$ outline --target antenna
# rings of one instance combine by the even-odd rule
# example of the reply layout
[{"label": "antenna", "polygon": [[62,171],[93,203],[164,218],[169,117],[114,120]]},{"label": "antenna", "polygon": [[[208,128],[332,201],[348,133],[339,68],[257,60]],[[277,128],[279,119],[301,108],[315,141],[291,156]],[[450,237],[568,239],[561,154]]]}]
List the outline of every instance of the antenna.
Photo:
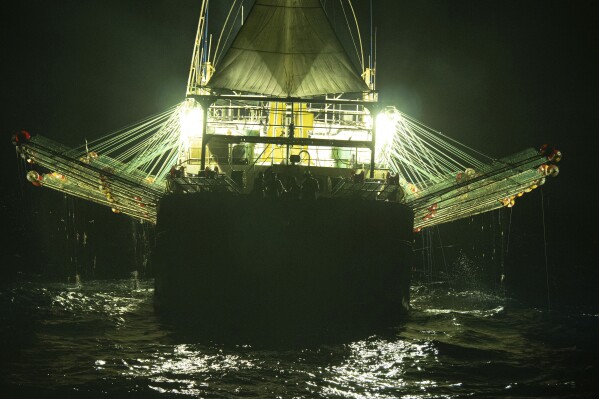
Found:
[{"label": "antenna", "polygon": [[377,29],[375,26],[374,35],[374,50],[373,69],[374,73],[372,74],[373,84],[373,90],[376,90],[376,73],[377,65],[376,61],[377,53]]},{"label": "antenna", "polygon": [[209,39],[208,51],[207,60],[208,62],[210,59],[211,50],[212,44],[212,34],[210,34]]},{"label": "antenna", "polygon": [[[370,52],[369,67],[372,71],[373,65],[373,5],[372,0],[370,0]],[[373,82],[368,82],[371,83]]]}]

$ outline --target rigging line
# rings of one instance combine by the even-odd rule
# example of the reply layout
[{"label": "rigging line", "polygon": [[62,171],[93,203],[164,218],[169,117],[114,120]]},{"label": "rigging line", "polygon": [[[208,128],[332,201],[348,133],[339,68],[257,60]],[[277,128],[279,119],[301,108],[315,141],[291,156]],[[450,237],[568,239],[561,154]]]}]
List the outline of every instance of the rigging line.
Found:
[{"label": "rigging line", "polygon": [[[479,160],[475,158],[444,140],[440,137],[429,131],[417,125],[407,121],[408,125],[412,127],[422,138],[420,139],[428,139],[432,143],[436,143],[440,146],[446,149],[455,155],[459,157],[464,161],[468,161],[476,165],[482,165],[483,163]],[[441,154],[448,158],[449,158],[449,155]]]},{"label": "rigging line", "polygon": [[500,234],[500,257],[501,255],[500,261],[501,267],[500,290],[505,298],[505,289],[504,285],[505,275],[505,254],[504,250],[505,244],[505,239],[503,223],[504,217],[504,213],[503,209],[498,209],[498,218]]},{"label": "rigging line", "polygon": [[[496,229],[494,217],[493,218],[494,212],[492,211],[488,213],[489,217],[489,231],[491,238],[491,244],[490,253],[491,251],[490,259],[493,266],[493,274],[495,275],[497,274],[496,253]],[[495,278],[494,283],[496,284]]]},{"label": "rigging line", "polygon": [[364,71],[364,61],[363,46],[359,26],[354,8],[351,2],[351,0],[347,0],[348,4],[353,15],[356,27],[356,31],[358,39],[359,44],[356,44],[348,18],[343,5],[343,0],[340,0],[340,4],[347,24],[348,30],[356,51],[356,53],[360,62],[361,70]]},{"label": "rigging line", "polygon": [[377,46],[377,37],[376,39],[377,33],[377,29],[375,26],[374,33],[374,49],[373,64],[372,66],[374,71],[374,75],[372,79],[372,90],[376,90],[376,84],[377,72],[376,74],[377,68]]},{"label": "rigging line", "polygon": [[[408,133],[403,135],[408,139],[406,143],[402,142],[401,147],[402,152],[404,152],[405,156],[404,162],[408,162],[414,168],[418,170],[419,174],[427,176],[428,179],[434,179],[434,175],[428,167],[423,159],[418,153],[413,144],[410,140]],[[399,151],[395,154],[399,155]],[[410,154],[415,155],[411,157]],[[398,150],[396,148],[392,150]]]},{"label": "rigging line", "polygon": [[[190,88],[198,83],[198,78],[201,74],[202,59],[204,56],[203,51],[205,50],[201,46],[202,37],[204,26],[204,19],[206,4],[206,0],[202,0],[200,8],[200,16],[194,40],[194,44],[193,51],[190,68],[190,72],[188,76],[187,85],[187,94],[190,94]],[[198,48],[200,53],[198,55]]]},{"label": "rigging line", "polygon": [[[150,130],[142,135],[136,136],[132,136],[124,140],[119,143],[111,143],[109,148],[108,146],[102,149],[99,146],[96,151],[105,153],[103,155],[109,155],[120,150],[125,149],[123,153],[113,156],[114,159],[119,160],[124,160],[131,156],[139,152],[148,143],[140,142],[142,143],[133,144],[143,138],[143,136],[153,133]],[[131,145],[134,145],[127,150],[126,148]],[[150,136],[150,143],[152,139]]]},{"label": "rigging line", "polygon": [[441,149],[435,147],[431,144],[421,140],[416,142],[419,148],[420,154],[422,154],[422,161],[428,165],[431,173],[438,178],[444,175],[454,173],[456,166],[456,162],[444,154]]},{"label": "rigging line", "polygon": [[420,233],[420,237],[422,241],[422,252],[421,250],[422,266],[424,270],[426,265],[425,261],[426,255],[426,246],[424,240],[424,234],[426,234],[426,231],[421,231]]},{"label": "rigging line", "polygon": [[414,184],[415,186],[422,185],[424,180],[416,168],[411,168],[407,166],[405,160],[403,163],[399,156],[395,156],[392,159],[394,169],[392,170],[396,173],[399,173],[406,181],[406,182]]},{"label": "rigging line", "polygon": [[127,152],[121,155],[120,157],[131,156],[129,164],[128,170],[135,168],[144,163],[152,160],[166,147],[171,145],[178,140],[178,130],[180,130],[179,122],[177,120],[177,114],[173,113],[169,119],[164,122],[156,132],[152,132],[152,136],[148,138],[145,142],[141,142],[137,144]]},{"label": "rigging line", "polygon": [[161,149],[161,154],[155,154],[152,159],[148,159],[138,166],[138,169],[146,174],[146,177],[150,176],[154,170],[157,176],[158,176],[167,165],[167,162],[171,166],[171,157],[176,157],[177,146],[174,143]]},{"label": "rigging line", "polygon": [[15,151],[17,159],[17,166],[16,175],[17,173],[16,179],[19,183],[19,194],[20,192],[19,202],[22,206],[21,208],[22,214],[26,214],[28,212],[25,208],[28,202],[26,204],[26,198],[24,189],[26,182],[20,177],[27,172],[27,165],[28,165],[27,161],[20,156],[18,147],[15,146]]},{"label": "rigging line", "polygon": [[447,147],[446,143],[437,143],[436,147],[434,142],[428,142],[422,140],[416,136],[416,139],[420,140],[422,149],[426,154],[424,158],[431,164],[435,163],[438,165],[434,165],[439,169],[437,172],[446,173],[454,172],[460,170],[464,166],[457,160],[452,158],[442,150],[444,149],[449,152],[454,152],[451,147],[445,148]]},{"label": "rigging line", "polygon": [[138,169],[144,172],[151,173],[151,171],[160,166],[160,163],[166,161],[165,154],[170,151],[179,149],[176,142],[172,142],[170,143],[166,143],[162,146],[151,153],[147,154],[147,156],[143,159],[138,160],[135,166],[135,169]]},{"label": "rigging line", "polygon": [[200,59],[200,62],[203,63],[207,61],[209,56],[208,40],[209,18],[209,6],[210,0],[206,0],[206,9],[205,16],[203,24],[204,26],[203,31],[204,29],[203,35],[204,33],[203,42],[202,54],[204,58],[205,59]]},{"label": "rigging line", "polygon": [[118,143],[114,142],[96,146],[93,150],[104,155],[109,156],[114,160],[126,163],[135,159],[137,154],[143,153],[156,139],[159,132],[158,127],[151,127],[151,129],[137,134],[133,132],[136,135],[124,136]]},{"label": "rigging line", "polygon": [[430,230],[428,230],[427,233],[427,240],[429,260],[428,265],[428,271],[429,283],[433,282],[433,276],[435,264],[434,244],[433,239],[434,238]]},{"label": "rigging line", "polygon": [[413,138],[409,137],[408,133],[402,131],[402,135],[405,136],[406,140],[399,140],[395,147],[391,149],[391,155],[393,155],[393,151],[401,149],[403,153],[405,153],[406,158],[409,158],[412,166],[417,169],[422,173],[425,173],[429,179],[433,179],[434,177],[430,170],[427,166],[425,161],[420,156],[417,150],[413,145]]},{"label": "rigging line", "polygon": [[178,140],[174,137],[177,133],[176,128],[171,128],[169,129],[165,129],[150,137],[147,143],[140,143],[121,155],[123,159],[130,157],[128,164],[127,170],[133,169],[146,162],[150,161],[160,154],[165,147],[168,147]]},{"label": "rigging line", "polygon": [[[220,60],[221,59],[217,56],[220,47],[220,43],[224,32],[226,28],[231,14],[236,5],[238,0],[235,0],[233,4],[230,8],[220,33],[215,50],[213,57],[214,61],[213,65],[216,67]],[[229,38],[234,27],[234,24],[238,17],[242,7],[240,6],[237,10],[235,17],[230,27],[224,42],[223,47],[228,42]]]},{"label": "rigging line", "polygon": [[543,190],[541,186],[541,202],[543,231],[544,247],[545,268],[546,272],[546,277],[547,299],[547,310],[551,310],[550,294],[549,277],[547,250],[546,228],[545,221],[544,199]]},{"label": "rigging line", "polygon": [[436,170],[432,164],[429,165],[426,160],[431,159],[430,153],[423,148],[422,143],[408,124],[396,123],[396,129],[400,130],[407,139],[407,144],[412,150],[416,158],[422,166],[421,167],[431,179],[434,179]]},{"label": "rigging line", "polygon": [[[458,154],[463,152],[456,147],[451,145],[448,141],[441,138],[438,133],[431,129],[410,119],[408,116],[400,114],[402,120],[415,131],[419,132],[423,139],[427,139],[439,143],[443,143],[443,147],[451,148],[454,153]],[[454,140],[453,141],[463,147],[463,144]]]},{"label": "rigging line", "polygon": [[513,208],[514,207],[510,208],[510,215],[508,225],[507,241],[506,246],[506,253],[505,251],[506,257],[509,253],[509,246],[510,240],[511,226],[512,220]]},{"label": "rigging line", "polygon": [[[170,150],[166,158],[167,158],[160,169],[156,173],[156,180],[160,180],[164,178],[164,177],[170,170],[172,166],[176,165],[177,161],[177,156],[178,152],[176,147],[170,148]],[[152,167],[155,168],[159,166],[157,165]]]},{"label": "rigging line", "polygon": [[[217,66],[216,65],[218,61],[218,57],[220,45],[224,32],[228,24],[231,14],[237,3],[237,0],[235,0],[231,6],[230,7],[222,27],[219,34],[218,38],[213,55],[213,66]],[[243,7],[243,2],[242,5]]]},{"label": "rigging line", "polygon": [[[417,135],[411,127],[407,123],[405,127],[405,131],[407,134],[410,145],[413,141],[421,152],[422,158],[428,160],[435,159],[432,153],[427,149],[425,144],[423,140],[419,137]],[[431,168],[428,168],[429,172],[432,174],[437,171],[435,165],[434,166],[431,161]],[[417,148],[413,148],[416,154],[420,155],[416,149]],[[397,122],[396,125],[397,128]]]},{"label": "rigging line", "polygon": [[[172,112],[176,108],[180,105],[180,103],[170,107],[166,110],[156,114],[149,116],[125,126],[115,131],[103,136],[93,140],[89,141],[88,145],[92,146],[99,142],[105,141],[110,137],[115,136],[119,136],[124,135],[131,131],[148,124],[153,122],[153,121],[164,117]],[[74,147],[73,150],[82,150],[84,146]]]},{"label": "rigging line", "polygon": [[[144,166],[151,165],[148,169],[148,173],[160,166],[159,162],[164,159],[164,163],[157,173],[158,176],[162,170],[166,167],[172,167],[170,157],[172,156],[176,157],[176,154],[172,155],[174,151],[179,152],[178,141],[173,136],[172,132],[176,133],[179,126],[172,126],[172,130],[161,143],[161,145],[155,147],[152,151],[148,151],[145,155],[144,160]],[[169,151],[169,155],[165,158],[163,154],[166,154],[167,150]],[[156,153],[157,150],[160,153]],[[170,164],[167,166],[166,164]]]},{"label": "rigging line", "polygon": [[[145,146],[144,142],[148,140],[150,141],[156,140],[155,134],[159,133],[164,124],[174,116],[179,107],[175,107],[170,109],[166,112],[161,113],[152,119],[147,119],[144,123],[137,126],[124,132],[120,135],[97,145],[96,151],[104,150],[108,153],[110,153],[126,144],[137,142],[140,142],[137,145]],[[148,139],[144,137],[149,135],[151,135]]]},{"label": "rigging line", "polygon": [[[447,141],[435,134],[436,132],[428,130],[425,128],[416,124],[408,119],[406,123],[421,135],[423,139],[428,138],[432,142],[437,143],[450,151],[457,156],[462,158],[463,161],[468,161],[476,165],[482,165],[483,163],[479,160],[473,157],[457,147],[453,146]],[[454,141],[462,146],[464,145],[454,140]]]},{"label": "rigging line", "polygon": [[353,36],[353,35],[345,9],[343,5],[343,0],[339,1],[343,14],[344,18],[346,22],[347,28],[353,43],[356,54],[361,65],[362,71],[363,69],[363,60],[360,59],[360,56],[356,42]]},{"label": "rigging line", "polygon": [[432,176],[428,175],[427,172],[418,166],[416,160],[412,159],[406,149],[402,147],[400,148],[396,148],[392,149],[391,155],[398,161],[411,176],[411,179],[417,182],[422,183],[428,178],[432,178]]},{"label": "rigging line", "polygon": [[436,130],[408,115],[403,113],[400,114],[404,117],[405,117],[414,123],[424,127],[430,131],[433,132],[468,149],[486,158],[491,160],[495,160],[494,158],[487,155],[464,144],[459,142],[456,140],[446,135],[441,132]]},{"label": "rigging line", "polygon": [[443,245],[439,227],[437,224],[436,228],[439,241],[439,245],[441,250],[444,266],[447,277],[447,280],[450,288],[452,288],[451,285],[451,281],[449,277],[449,273],[447,265],[447,263],[444,251],[444,247]]},{"label": "rigging line", "polygon": [[[373,43],[373,5],[372,0],[370,0],[370,60],[369,67],[372,71],[374,64]],[[368,82],[369,84],[373,82]]]}]

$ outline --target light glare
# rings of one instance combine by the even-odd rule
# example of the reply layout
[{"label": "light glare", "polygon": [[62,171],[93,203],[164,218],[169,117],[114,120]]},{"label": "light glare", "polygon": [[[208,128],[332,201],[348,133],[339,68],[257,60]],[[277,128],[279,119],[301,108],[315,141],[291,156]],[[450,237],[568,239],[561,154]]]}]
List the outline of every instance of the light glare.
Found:
[{"label": "light glare", "polygon": [[375,146],[376,156],[376,162],[380,164],[387,164],[388,162],[390,150],[396,130],[397,117],[394,114],[386,111],[384,111],[376,116],[376,142]]},{"label": "light glare", "polygon": [[188,102],[182,107],[180,115],[180,138],[182,146],[186,149],[189,149],[189,141],[193,138],[199,138],[202,136],[203,118],[202,107],[194,101]]}]

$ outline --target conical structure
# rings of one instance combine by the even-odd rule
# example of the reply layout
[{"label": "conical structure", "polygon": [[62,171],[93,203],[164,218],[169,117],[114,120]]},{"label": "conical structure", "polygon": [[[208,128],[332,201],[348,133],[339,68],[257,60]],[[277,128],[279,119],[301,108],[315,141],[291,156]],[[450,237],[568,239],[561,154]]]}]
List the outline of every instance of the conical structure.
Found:
[{"label": "conical structure", "polygon": [[222,60],[216,67],[216,71],[207,85],[213,89],[222,89],[281,97],[311,97],[328,94],[343,93],[356,93],[368,91],[368,87],[357,72],[332,28],[319,0],[256,0],[243,26]]}]

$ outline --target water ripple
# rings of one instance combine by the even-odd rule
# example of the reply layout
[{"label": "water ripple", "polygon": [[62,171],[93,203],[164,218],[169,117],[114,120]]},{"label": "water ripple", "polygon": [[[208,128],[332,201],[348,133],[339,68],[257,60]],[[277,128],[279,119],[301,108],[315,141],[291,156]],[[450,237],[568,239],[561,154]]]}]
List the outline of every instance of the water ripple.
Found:
[{"label": "water ripple", "polygon": [[61,396],[101,394],[111,396],[167,397],[368,398],[448,398],[470,396],[495,397],[586,397],[595,392],[596,356],[599,352],[596,337],[599,332],[599,317],[593,315],[558,314],[522,307],[496,294],[474,291],[431,290],[415,286],[413,294],[413,310],[405,322],[391,329],[355,339],[340,338],[338,342],[247,345],[192,339],[162,321],[154,314],[152,282],[119,281],[86,282],[82,285],[25,283],[0,289],[0,335],[4,359],[0,364],[4,392],[29,393],[42,397],[55,394]]}]

